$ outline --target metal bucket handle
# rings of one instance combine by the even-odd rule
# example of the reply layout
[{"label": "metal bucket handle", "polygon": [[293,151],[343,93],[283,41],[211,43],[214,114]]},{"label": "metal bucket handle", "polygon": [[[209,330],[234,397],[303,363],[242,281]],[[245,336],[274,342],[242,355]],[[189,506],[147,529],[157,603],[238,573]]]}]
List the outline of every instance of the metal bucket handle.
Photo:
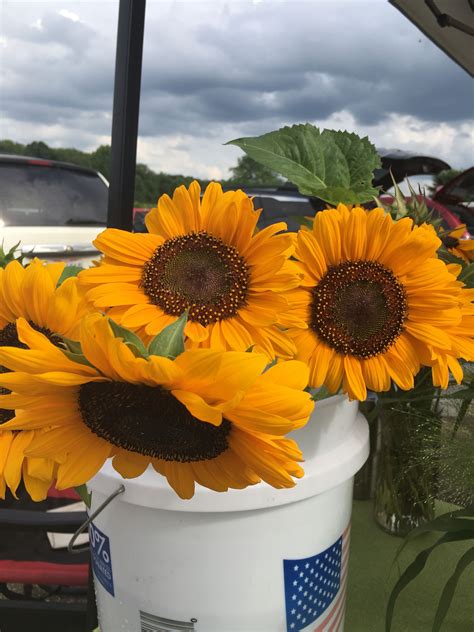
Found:
[{"label": "metal bucket handle", "polygon": [[115,491],[111,493],[101,505],[88,517],[76,531],[69,542],[67,549],[69,553],[74,554],[81,553],[89,548],[87,545],[87,547],[73,548],[74,544],[77,539],[85,530],[89,525],[105,508],[112,500],[125,491],[125,487],[122,483]]}]

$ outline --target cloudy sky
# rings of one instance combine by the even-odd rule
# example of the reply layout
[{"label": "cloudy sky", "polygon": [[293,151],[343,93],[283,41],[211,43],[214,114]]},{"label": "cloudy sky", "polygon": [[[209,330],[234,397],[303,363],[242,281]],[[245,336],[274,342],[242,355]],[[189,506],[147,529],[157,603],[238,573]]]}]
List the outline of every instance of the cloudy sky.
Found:
[{"label": "cloudy sky", "polygon": [[[155,170],[213,178],[228,177],[228,168],[236,163],[240,150],[222,144],[236,137],[261,134],[287,124],[309,121],[321,127],[350,130],[369,137],[378,147],[406,149],[440,157],[458,169],[473,164],[473,88],[470,77],[385,0],[308,0],[253,0],[175,1],[147,0],[138,158]],[[0,15],[1,118],[0,137],[25,143],[40,139],[52,146],[73,147],[89,151],[110,141],[118,0],[1,0]]]}]

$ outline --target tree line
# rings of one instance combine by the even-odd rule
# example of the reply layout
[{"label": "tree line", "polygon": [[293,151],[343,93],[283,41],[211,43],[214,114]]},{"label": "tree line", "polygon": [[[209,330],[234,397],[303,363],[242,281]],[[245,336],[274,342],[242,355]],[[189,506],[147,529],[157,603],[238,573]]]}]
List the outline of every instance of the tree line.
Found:
[{"label": "tree line", "polygon": [[[11,140],[0,140],[0,153],[27,156],[44,159],[61,161],[91,168],[100,172],[110,180],[110,165],[111,149],[110,145],[102,145],[92,152],[86,152],[73,148],[52,148],[42,141],[36,141],[26,144],[18,143]],[[135,179],[135,207],[144,207],[155,205],[158,198],[165,193],[171,195],[176,187],[182,184],[188,185],[194,180],[198,180],[203,188],[209,181],[194,177],[153,171],[145,164],[139,162],[136,166]],[[230,169],[231,177],[220,181],[224,187],[249,186],[274,186],[281,183],[281,179],[269,169],[260,165],[247,156],[243,156],[238,159],[237,165]]]}]

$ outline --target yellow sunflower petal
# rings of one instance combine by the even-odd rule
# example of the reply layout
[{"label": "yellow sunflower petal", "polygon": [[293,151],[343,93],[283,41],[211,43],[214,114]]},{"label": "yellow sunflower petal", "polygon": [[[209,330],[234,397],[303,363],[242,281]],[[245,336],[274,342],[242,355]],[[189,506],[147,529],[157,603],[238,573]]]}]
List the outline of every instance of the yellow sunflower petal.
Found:
[{"label": "yellow sunflower petal", "polygon": [[47,318],[50,302],[54,296],[55,286],[51,277],[43,263],[38,260],[34,260],[27,268],[22,284],[22,288],[24,305],[27,307],[26,312],[28,318],[41,327],[47,326]]},{"label": "yellow sunflower petal", "polygon": [[326,377],[331,366],[335,354],[333,350],[320,340],[318,345],[314,347],[311,359],[309,383],[314,387],[320,387],[325,383]]},{"label": "yellow sunflower petal", "polygon": [[22,468],[25,455],[24,453],[32,439],[34,434],[32,431],[24,431],[15,435],[11,443],[3,474],[7,485],[15,497],[22,475]]},{"label": "yellow sunflower petal", "polygon": [[181,213],[169,196],[165,194],[159,199],[157,208],[153,208],[146,216],[145,221],[147,228],[150,233],[158,235],[166,240],[176,235],[182,235],[187,232],[186,225],[187,217]]},{"label": "yellow sunflower petal", "polygon": [[26,466],[25,468],[26,463],[24,462],[22,471],[24,484],[27,492],[29,494],[33,501],[38,502],[42,501],[46,499],[50,488],[52,483],[52,478],[49,481],[36,478],[28,473]]},{"label": "yellow sunflower petal", "polygon": [[194,494],[194,478],[190,464],[184,463],[166,462],[162,462],[162,474],[167,477],[168,482],[181,499],[190,499]]},{"label": "yellow sunflower petal", "polygon": [[[99,235],[93,242],[95,246],[109,257],[117,262],[125,263],[134,266],[142,266],[153,254],[157,247],[163,241],[154,235],[149,234],[133,233],[113,228],[108,228]],[[80,278],[82,282],[89,282],[93,276],[88,269],[80,273]]]},{"label": "yellow sunflower petal", "polygon": [[390,387],[390,376],[384,365],[383,365],[378,357],[374,357],[367,360],[361,361],[361,366],[365,383],[366,383],[367,388],[375,392],[382,392],[388,390]]},{"label": "yellow sunflower petal", "polygon": [[313,232],[317,242],[324,253],[328,264],[335,264],[341,262],[341,246],[342,242],[340,228],[340,220],[339,213],[335,210],[328,210],[323,213],[318,213],[313,224]]},{"label": "yellow sunflower petal", "polygon": [[85,432],[80,441],[72,448],[64,462],[59,464],[58,468],[56,485],[59,490],[82,485],[91,479],[102,467],[106,459],[110,456],[111,448],[109,443],[95,435],[87,436]]},{"label": "yellow sunflower petal", "polygon": [[171,391],[171,392],[174,397],[183,404],[194,417],[208,423],[218,426],[222,423],[222,412],[206,403],[202,397],[192,392],[175,389]]},{"label": "yellow sunflower petal", "polygon": [[343,379],[344,391],[348,393],[350,399],[354,399],[364,401],[367,395],[366,386],[364,380],[360,361],[352,356],[344,356],[344,377]]},{"label": "yellow sunflower petal", "polygon": [[299,231],[298,236],[298,240],[296,250],[296,256],[300,261],[304,261],[305,271],[310,280],[315,283],[323,277],[327,270],[327,266],[325,258],[319,245],[313,234],[308,231]]},{"label": "yellow sunflower petal", "polygon": [[396,352],[390,349],[389,350],[386,355],[379,356],[379,360],[392,379],[398,386],[404,390],[409,390],[413,388],[414,384],[414,378],[412,372],[400,358]]},{"label": "yellow sunflower petal", "polygon": [[392,220],[389,214],[384,210],[380,208],[376,208],[367,214],[367,239],[365,257],[369,260],[377,260],[383,251],[387,243],[390,238],[392,225]]},{"label": "yellow sunflower petal", "polygon": [[150,458],[146,456],[125,450],[121,450],[113,457],[112,464],[114,469],[126,479],[138,477],[146,470],[150,462]]},{"label": "yellow sunflower petal", "polygon": [[345,229],[342,247],[345,259],[350,260],[356,260],[364,259],[366,254],[367,240],[367,213],[361,208],[356,207],[350,211],[348,220]]},{"label": "yellow sunflower petal", "polygon": [[9,452],[14,436],[13,432],[7,431],[2,429],[0,432],[0,479],[3,475],[4,469],[8,456]]},{"label": "yellow sunflower petal", "polygon": [[17,260],[9,263],[5,268],[2,274],[2,296],[4,304],[15,317],[21,316],[25,312],[25,307],[23,301],[22,285],[26,274],[26,271]]},{"label": "yellow sunflower petal", "polygon": [[294,389],[303,390],[308,386],[309,376],[309,370],[307,366],[304,362],[294,360],[292,361],[280,362],[271,367],[260,376],[260,381],[292,388]]}]

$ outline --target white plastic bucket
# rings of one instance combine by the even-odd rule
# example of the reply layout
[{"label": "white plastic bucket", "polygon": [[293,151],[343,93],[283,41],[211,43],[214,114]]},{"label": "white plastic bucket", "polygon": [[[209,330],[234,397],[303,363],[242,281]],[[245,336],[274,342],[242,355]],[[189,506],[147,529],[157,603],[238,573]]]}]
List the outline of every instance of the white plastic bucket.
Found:
[{"label": "white plastic bucket", "polygon": [[253,632],[342,631],[343,625],[353,478],[368,456],[369,440],[368,427],[356,403],[337,396],[319,402],[308,425],[294,434],[305,456],[305,477],[292,489],[276,490],[265,484],[219,493],[197,486],[195,496],[189,501],[180,500],[162,478],[150,469],[139,478],[123,481],[108,463],[90,482],[93,511],[123,483],[126,489],[92,522],[90,535],[101,632],[161,632],[194,630],[198,632]]}]

